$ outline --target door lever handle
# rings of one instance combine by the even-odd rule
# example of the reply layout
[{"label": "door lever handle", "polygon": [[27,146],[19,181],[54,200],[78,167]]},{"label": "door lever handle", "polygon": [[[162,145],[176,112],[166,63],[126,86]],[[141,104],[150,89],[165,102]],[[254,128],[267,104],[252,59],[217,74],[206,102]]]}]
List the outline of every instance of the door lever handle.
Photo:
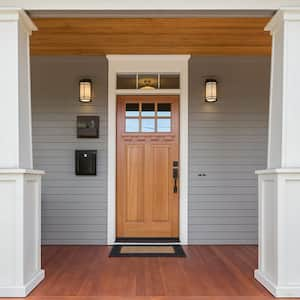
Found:
[{"label": "door lever handle", "polygon": [[178,163],[179,162],[175,161],[173,163],[173,177],[174,181],[173,192],[176,193],[178,192],[177,181],[179,173],[178,167]]}]

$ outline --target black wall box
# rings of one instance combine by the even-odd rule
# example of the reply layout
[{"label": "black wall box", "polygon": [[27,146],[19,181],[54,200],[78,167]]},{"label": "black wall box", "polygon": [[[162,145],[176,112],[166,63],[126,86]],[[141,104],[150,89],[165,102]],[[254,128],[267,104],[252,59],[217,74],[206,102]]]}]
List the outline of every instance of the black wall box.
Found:
[{"label": "black wall box", "polygon": [[99,136],[99,117],[97,116],[77,116],[77,138],[98,138]]},{"label": "black wall box", "polygon": [[97,150],[75,150],[75,171],[76,175],[88,175],[93,176],[97,175]]}]

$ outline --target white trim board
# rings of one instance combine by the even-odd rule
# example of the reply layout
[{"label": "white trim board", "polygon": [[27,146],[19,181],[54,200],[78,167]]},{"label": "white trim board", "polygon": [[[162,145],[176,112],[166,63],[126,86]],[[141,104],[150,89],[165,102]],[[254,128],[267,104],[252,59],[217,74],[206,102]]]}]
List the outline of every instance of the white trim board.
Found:
[{"label": "white trim board", "polygon": [[[188,62],[191,55],[107,55],[108,63],[108,203],[107,226],[107,243],[110,245],[115,243],[116,235],[116,97],[121,92],[116,89],[116,73],[127,72],[132,73],[139,72],[160,73],[167,72],[180,73],[180,90],[171,91],[173,95],[179,95],[180,99],[180,197],[179,236],[181,244],[188,244]],[[135,90],[131,90],[126,94],[157,94],[158,90],[149,91]],[[170,91],[159,91],[159,94],[170,94]]]},{"label": "white trim board", "polygon": [[29,12],[30,18],[194,18],[208,18],[221,17],[225,18],[236,17],[253,17],[257,18],[266,17],[272,17],[275,12],[274,10],[252,10],[248,11],[240,10],[185,10],[178,11],[169,9],[171,10],[146,10],[148,11],[140,10],[111,10],[107,11],[103,10],[45,10],[34,10]]},{"label": "white trim board", "polygon": [[1,0],[1,6],[8,6],[19,7],[28,10],[113,10],[174,10],[254,10],[276,10],[284,6],[295,6],[300,5],[300,0],[250,0],[246,1],[236,0],[216,0],[212,1],[206,0],[201,1],[197,0],[191,0],[187,1],[177,0],[168,1],[156,0],[149,1],[131,0],[124,1],[124,0],[103,1],[95,0],[88,0],[84,1],[78,0],[53,0],[49,1],[33,0]]}]

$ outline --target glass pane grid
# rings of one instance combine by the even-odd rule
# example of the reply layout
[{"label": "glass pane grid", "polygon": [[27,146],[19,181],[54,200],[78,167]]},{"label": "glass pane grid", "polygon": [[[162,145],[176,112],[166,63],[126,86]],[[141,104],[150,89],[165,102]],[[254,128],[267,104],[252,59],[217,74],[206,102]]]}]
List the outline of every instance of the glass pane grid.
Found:
[{"label": "glass pane grid", "polygon": [[125,116],[125,132],[132,133],[155,133],[153,132],[163,133],[172,132],[171,104],[172,103],[139,102],[131,103],[126,103]]}]

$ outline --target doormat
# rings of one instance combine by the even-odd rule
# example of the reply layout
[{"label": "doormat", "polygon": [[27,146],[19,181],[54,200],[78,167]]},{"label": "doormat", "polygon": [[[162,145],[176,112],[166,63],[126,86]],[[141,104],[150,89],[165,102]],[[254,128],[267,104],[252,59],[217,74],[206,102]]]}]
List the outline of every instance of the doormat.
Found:
[{"label": "doormat", "polygon": [[185,253],[182,247],[183,246],[177,245],[114,245],[109,255],[109,257],[186,257]]}]

